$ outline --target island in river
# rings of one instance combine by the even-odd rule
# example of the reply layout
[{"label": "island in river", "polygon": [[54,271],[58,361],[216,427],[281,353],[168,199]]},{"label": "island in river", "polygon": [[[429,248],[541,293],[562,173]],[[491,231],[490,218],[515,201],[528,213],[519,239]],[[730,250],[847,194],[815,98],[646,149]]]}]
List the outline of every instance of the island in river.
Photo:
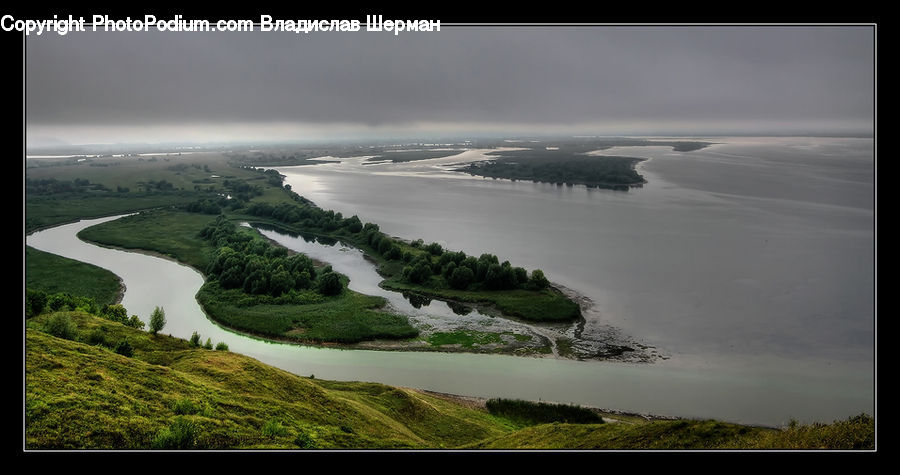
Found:
[{"label": "island in river", "polygon": [[[315,162],[315,150],[303,152],[230,153],[225,157],[201,154],[172,157],[95,157],[84,161],[29,168],[26,177],[26,227],[35,227],[72,217],[90,217],[87,208],[102,215],[148,208],[170,208],[110,222],[84,231],[80,237],[102,245],[155,251],[198,269],[208,280],[197,296],[210,318],[229,328],[267,338],[307,344],[343,345],[360,348],[484,352],[647,361],[655,350],[611,334],[589,341],[581,337],[582,309],[591,302],[550,283],[539,269],[528,271],[488,253],[477,257],[441,248],[439,244],[386,236],[375,224],[321,209],[283,184],[278,172],[253,168],[246,163]],[[386,306],[385,298],[349,290],[347,275],[333,271],[326,261],[319,265],[267,240],[252,230],[236,230],[241,222],[273,226],[281,232],[357,248],[375,265],[381,278],[380,288],[400,293],[415,310],[439,300],[456,317],[439,321],[410,320],[412,311],[397,312],[397,304]],[[580,154],[620,145],[667,145],[675,147],[703,147],[703,143],[662,142],[637,139],[574,139],[540,143],[525,150],[496,152],[524,160],[547,162],[552,153]],[[423,160],[451,155],[460,149],[441,144],[423,148],[378,146],[366,152],[354,147],[334,150],[334,154],[347,156],[365,153],[378,159]],[[577,156],[570,164],[588,177],[596,164],[606,163],[623,174],[636,174],[633,167],[638,158]]]},{"label": "island in river", "polygon": [[[235,166],[196,154],[176,159],[146,160],[123,157],[105,157],[89,163],[30,170],[26,178],[26,213],[34,228],[81,214],[94,203],[101,214],[145,208],[148,203],[157,203],[156,209],[85,230],[80,237],[102,245],[155,252],[196,268],[209,280],[197,297],[212,319],[232,329],[272,339],[308,344],[336,344],[370,348],[486,352],[597,358],[603,354],[577,354],[565,336],[543,330],[544,324],[570,327],[582,317],[579,304],[555,287],[538,269],[527,271],[488,253],[477,257],[444,249],[439,244],[397,239],[380,232],[377,225],[321,209],[283,185],[278,172]],[[385,306],[384,298],[350,291],[346,276],[331,270],[327,263],[317,266],[301,256],[288,256],[288,249],[273,245],[252,230],[238,231],[238,224],[245,221],[273,225],[282,230],[345,243],[362,250],[384,278],[384,286],[403,294],[413,307],[426,305],[430,299],[442,299],[459,318],[457,325],[409,325],[407,316]],[[492,330],[466,316],[512,321]]]},{"label": "island in river", "polygon": [[471,163],[453,170],[483,177],[550,183],[554,183],[558,186],[584,185],[590,188],[600,188],[626,191],[631,187],[639,187],[647,181],[635,170],[635,165],[643,159],[633,157],[598,155],[593,153],[617,146],[671,146],[674,151],[689,151],[702,149],[710,144],[705,142],[679,142],[617,139],[600,140],[558,141],[509,150],[490,152],[486,155],[497,156],[496,160]]}]

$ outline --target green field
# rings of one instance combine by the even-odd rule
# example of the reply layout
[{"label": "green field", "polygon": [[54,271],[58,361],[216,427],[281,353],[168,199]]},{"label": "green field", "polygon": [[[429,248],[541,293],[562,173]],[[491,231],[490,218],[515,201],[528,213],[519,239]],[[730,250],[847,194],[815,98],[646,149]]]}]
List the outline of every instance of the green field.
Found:
[{"label": "green field", "polygon": [[310,343],[334,342],[351,343],[382,338],[391,339],[405,339],[417,336],[419,332],[410,326],[406,317],[378,310],[386,304],[383,298],[360,294],[345,288],[341,295],[325,297],[313,292],[301,293],[299,297],[308,296],[308,302],[301,304],[279,303],[277,298],[268,299],[273,303],[260,303],[260,298],[250,297],[238,289],[224,290],[215,282],[207,282],[198,293],[197,300],[212,319],[228,327],[258,335],[297,342]]},{"label": "green field", "polygon": [[[874,449],[874,420],[866,415],[828,425],[796,425],[780,430],[711,421],[653,421],[600,413],[607,423],[572,424],[559,421],[522,426],[521,411],[507,417],[495,414],[480,406],[413,390],[373,383],[328,381],[294,375],[239,354],[192,347],[187,341],[160,334],[156,336],[80,312],[45,314],[28,320],[25,341],[25,419],[24,444],[27,449],[382,449],[764,449]],[[52,318],[68,318],[76,328],[74,339],[61,339],[44,332]],[[131,358],[113,352],[113,346],[126,339],[134,349]]]},{"label": "green field", "polygon": [[144,212],[86,228],[77,235],[81,239],[103,245],[135,250],[144,250],[159,253],[203,271],[209,263],[210,254],[215,248],[200,237],[199,233],[205,226],[214,221],[214,216],[163,209]]},{"label": "green field", "polygon": [[45,252],[26,246],[25,251],[25,283],[27,288],[44,291],[49,294],[64,293],[92,298],[100,305],[112,304],[117,302],[121,297],[121,286],[118,276],[107,270],[96,266]]}]

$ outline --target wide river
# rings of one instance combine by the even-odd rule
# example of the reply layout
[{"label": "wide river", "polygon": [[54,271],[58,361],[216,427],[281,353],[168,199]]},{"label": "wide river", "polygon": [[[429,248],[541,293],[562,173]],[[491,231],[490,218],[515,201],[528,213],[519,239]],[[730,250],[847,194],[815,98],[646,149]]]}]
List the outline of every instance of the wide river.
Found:
[{"label": "wide river", "polygon": [[[193,298],[203,279],[195,270],[162,259],[89,245],[74,237],[80,229],[112,218],[84,221],[28,235],[27,245],[105,267],[122,277],[127,287],[123,305],[146,320],[155,305],[164,306],[169,320],[164,332],[187,339],[194,330],[239,352],[295,373],[327,379],[373,381],[459,394],[568,402],[618,410],[778,426],[790,420],[828,422],[875,410],[875,278],[874,147],[872,139],[798,138],[716,138],[713,146],[694,152],[674,152],[665,147],[624,147],[598,152],[651,158],[638,168],[650,183],[626,192],[476,178],[445,171],[448,164],[484,159],[478,150],[452,157],[418,162],[373,164],[360,157],[320,165],[279,168],[293,189],[323,207],[379,224],[384,232],[409,239],[421,238],[472,254],[489,252],[522,267],[543,269],[550,279],[593,300],[585,328],[611,328],[658,351],[669,359],[643,364],[487,355],[321,349],[264,342],[223,330],[207,319]],[[283,238],[285,244],[327,260],[359,259],[359,252]],[[361,285],[371,286],[370,277],[360,276]]]}]

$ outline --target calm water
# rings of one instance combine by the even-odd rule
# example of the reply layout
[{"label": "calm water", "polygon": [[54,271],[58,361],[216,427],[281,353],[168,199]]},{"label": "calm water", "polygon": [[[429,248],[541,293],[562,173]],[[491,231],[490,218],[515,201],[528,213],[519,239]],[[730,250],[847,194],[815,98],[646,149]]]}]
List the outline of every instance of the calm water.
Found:
[{"label": "calm water", "polygon": [[[363,165],[361,160],[346,160],[325,165],[281,169],[294,189],[322,206],[380,224],[385,232],[408,238],[422,238],[471,253],[491,252],[527,268],[542,268],[552,279],[593,299],[588,325],[611,325],[668,353],[672,359],[655,364],[604,363],[483,355],[329,350],[267,343],[220,329],[205,317],[193,297],[203,280],[194,270],[161,259],[88,245],[73,237],[78,230],[103,220],[66,225],[29,236],[28,245],[109,268],[124,279],[128,289],[123,305],[146,320],[155,305],[166,307],[168,322],[165,331],[186,339],[195,329],[205,338],[227,342],[232,349],[298,374],[328,379],[375,381],[461,394],[551,400],[624,410],[780,426],[792,417],[804,421],[828,421],[874,410],[874,226],[871,140],[802,139],[744,140],[684,154],[654,148],[630,148],[635,156],[654,157],[641,167],[650,184],[627,193],[462,177],[442,171],[447,159],[409,164]],[[717,177],[740,182],[726,187]]]},{"label": "calm water", "polygon": [[588,323],[611,324],[682,361],[715,363],[724,358],[740,360],[764,355],[825,362],[857,364],[860,371],[872,372],[874,355],[874,176],[873,141],[868,139],[777,138],[707,139],[726,143],[682,154],[663,147],[620,147],[602,152],[654,158],[640,166],[649,183],[642,188],[624,192],[475,178],[443,172],[440,166],[457,161],[454,157],[406,164],[365,165],[353,159],[327,165],[279,168],[293,188],[320,206],[380,224],[382,231],[406,238],[438,242],[448,248],[474,254],[490,252],[530,269],[541,268],[550,278],[591,298],[596,304]]}]

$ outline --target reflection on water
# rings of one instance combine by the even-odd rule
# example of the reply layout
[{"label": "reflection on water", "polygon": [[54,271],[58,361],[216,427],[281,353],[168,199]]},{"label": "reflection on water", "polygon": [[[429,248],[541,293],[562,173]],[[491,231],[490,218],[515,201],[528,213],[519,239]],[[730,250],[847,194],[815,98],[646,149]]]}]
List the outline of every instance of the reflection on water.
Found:
[{"label": "reflection on water", "polygon": [[[431,303],[431,299],[427,297],[412,293],[408,292],[402,292],[403,297],[407,299],[412,306],[417,309],[421,309],[423,306],[428,307]],[[453,313],[458,314],[455,310]]]}]

